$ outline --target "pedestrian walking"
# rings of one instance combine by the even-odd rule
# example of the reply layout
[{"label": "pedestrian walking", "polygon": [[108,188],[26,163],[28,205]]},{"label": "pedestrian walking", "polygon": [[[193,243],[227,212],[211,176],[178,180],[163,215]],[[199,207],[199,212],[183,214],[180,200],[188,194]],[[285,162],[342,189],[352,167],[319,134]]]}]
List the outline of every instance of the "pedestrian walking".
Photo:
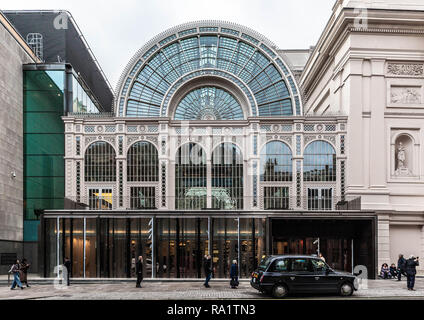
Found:
[{"label": "pedestrian walking", "polygon": [[18,260],[16,260],[15,265],[14,263],[9,271],[9,273],[12,273],[14,277],[14,279],[12,283],[11,290],[14,290],[16,286],[21,287],[19,288],[24,289],[24,287],[23,287],[19,277],[19,271],[20,261]]},{"label": "pedestrian walking", "polygon": [[136,265],[136,271],[137,279],[136,286],[137,288],[141,288],[141,283],[143,279],[143,257],[141,256],[139,256]]},{"label": "pedestrian walking", "polygon": [[419,258],[414,256],[415,255],[411,255],[409,259],[406,262],[406,266],[407,282],[407,286],[408,290],[415,291],[414,286],[415,282],[416,268],[419,264]]},{"label": "pedestrian walking", "polygon": [[20,280],[22,284],[26,284],[26,285],[29,289],[30,285],[29,286],[27,276],[28,274],[28,270],[30,266],[31,265],[27,263],[27,259],[23,258],[20,264]]},{"label": "pedestrian walking", "polygon": [[232,289],[237,289],[238,285],[239,285],[238,276],[238,269],[237,260],[233,260],[230,270],[230,276],[231,278],[230,285]]},{"label": "pedestrian walking", "polygon": [[66,269],[67,270],[66,275],[67,286],[70,286],[70,280],[71,266],[71,262],[69,258],[67,257],[65,257],[64,264],[63,264]]},{"label": "pedestrian walking", "polygon": [[209,284],[210,278],[211,280],[213,270],[212,267],[212,260],[210,255],[205,255],[204,268],[205,275],[206,277],[204,285],[206,288],[210,288]]},{"label": "pedestrian walking", "polygon": [[402,274],[406,276],[405,268],[406,266],[406,259],[405,259],[403,254],[399,254],[399,258],[397,264],[398,272],[397,277],[398,281],[401,281],[401,278]]},{"label": "pedestrian walking", "polygon": [[323,253],[319,253],[319,258],[325,262],[326,262],[326,261],[323,255],[321,254]]}]

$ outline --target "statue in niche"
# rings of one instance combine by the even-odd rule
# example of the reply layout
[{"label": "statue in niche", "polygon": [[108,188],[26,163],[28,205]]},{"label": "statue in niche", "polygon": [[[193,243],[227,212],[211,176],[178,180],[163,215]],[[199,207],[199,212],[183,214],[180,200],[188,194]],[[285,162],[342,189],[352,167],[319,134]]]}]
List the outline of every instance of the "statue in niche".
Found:
[{"label": "statue in niche", "polygon": [[406,176],[410,175],[410,171],[406,165],[405,166],[406,158],[406,151],[405,147],[402,142],[399,142],[396,154],[397,166],[397,168],[395,174],[398,176]]}]

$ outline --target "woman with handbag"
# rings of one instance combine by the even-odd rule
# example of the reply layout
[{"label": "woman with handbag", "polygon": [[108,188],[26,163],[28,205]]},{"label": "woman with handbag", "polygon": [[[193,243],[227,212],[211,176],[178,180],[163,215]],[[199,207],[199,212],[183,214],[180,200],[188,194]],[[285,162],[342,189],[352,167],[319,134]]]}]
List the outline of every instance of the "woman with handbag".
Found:
[{"label": "woman with handbag", "polygon": [[238,276],[238,268],[237,261],[235,260],[233,260],[233,264],[231,265],[230,272],[231,282],[230,280],[230,285],[232,289],[237,289],[238,285],[239,285]]}]

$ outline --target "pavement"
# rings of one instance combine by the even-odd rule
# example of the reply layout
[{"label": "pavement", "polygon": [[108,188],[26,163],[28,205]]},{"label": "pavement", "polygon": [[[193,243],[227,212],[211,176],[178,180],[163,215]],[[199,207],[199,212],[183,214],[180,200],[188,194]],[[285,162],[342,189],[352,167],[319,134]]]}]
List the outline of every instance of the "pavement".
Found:
[{"label": "pavement", "polygon": [[[238,289],[229,289],[229,281],[210,281],[211,289],[204,288],[201,281],[152,281],[147,280],[142,283],[142,288],[135,288],[135,282],[122,281],[91,283],[77,282],[68,287],[60,285],[55,285],[46,281],[42,284],[34,283],[30,288],[10,290],[6,283],[0,284],[0,300],[22,299],[27,300],[217,300],[240,299],[269,299],[270,297],[262,294],[251,287],[248,281],[241,281]],[[355,292],[353,296],[346,298],[331,295],[297,296],[290,297],[286,299],[327,300],[354,299],[400,300],[411,299],[424,300],[424,279],[417,278],[415,287],[416,291],[407,291],[406,286],[406,281],[386,280],[367,280],[367,286]]]}]

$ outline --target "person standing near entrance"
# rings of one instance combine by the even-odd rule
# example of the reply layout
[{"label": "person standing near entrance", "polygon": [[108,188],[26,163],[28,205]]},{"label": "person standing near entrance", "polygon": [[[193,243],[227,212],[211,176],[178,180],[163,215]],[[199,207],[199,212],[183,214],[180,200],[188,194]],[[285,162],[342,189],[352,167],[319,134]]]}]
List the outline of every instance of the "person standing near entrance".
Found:
[{"label": "person standing near entrance", "polygon": [[139,256],[136,265],[136,271],[137,279],[136,286],[137,288],[141,288],[141,283],[143,279],[143,257],[141,256]]},{"label": "person standing near entrance", "polygon": [[407,282],[407,286],[408,290],[414,291],[415,278],[416,272],[416,268],[419,264],[418,257],[416,259],[414,255],[411,255],[409,259],[406,262],[406,266]]},{"label": "person standing near entrance", "polygon": [[237,260],[233,260],[233,262],[230,269],[230,276],[231,278],[230,285],[232,289],[237,289],[238,285],[239,285],[238,276],[238,269]]},{"label": "person standing near entrance", "polygon": [[20,266],[19,268],[21,272],[20,275],[20,280],[23,285],[25,283],[28,288],[30,287],[28,283],[27,277],[29,266],[30,268],[30,264],[28,264],[26,259],[24,258],[23,258],[20,264]]},{"label": "person standing near entrance", "polygon": [[209,283],[210,280],[212,276],[212,260],[210,255],[205,255],[204,268],[205,275],[206,277],[204,285],[206,288],[210,288]]},{"label": "person standing near entrance", "polygon": [[65,257],[64,264],[63,264],[67,271],[67,272],[66,276],[67,286],[70,286],[70,280],[71,266],[71,262],[69,258],[67,257]]},{"label": "person standing near entrance", "polygon": [[405,259],[403,254],[399,254],[399,258],[397,264],[398,271],[397,276],[398,281],[401,281],[401,278],[402,274],[406,275],[405,271],[406,263],[406,259]]},{"label": "person standing near entrance", "polygon": [[14,277],[14,279],[12,283],[11,290],[14,290],[16,286],[21,287],[19,288],[24,289],[24,287],[23,287],[19,277],[19,268],[20,264],[19,260],[16,260],[15,265],[14,263],[9,271],[9,273],[12,273]]}]

